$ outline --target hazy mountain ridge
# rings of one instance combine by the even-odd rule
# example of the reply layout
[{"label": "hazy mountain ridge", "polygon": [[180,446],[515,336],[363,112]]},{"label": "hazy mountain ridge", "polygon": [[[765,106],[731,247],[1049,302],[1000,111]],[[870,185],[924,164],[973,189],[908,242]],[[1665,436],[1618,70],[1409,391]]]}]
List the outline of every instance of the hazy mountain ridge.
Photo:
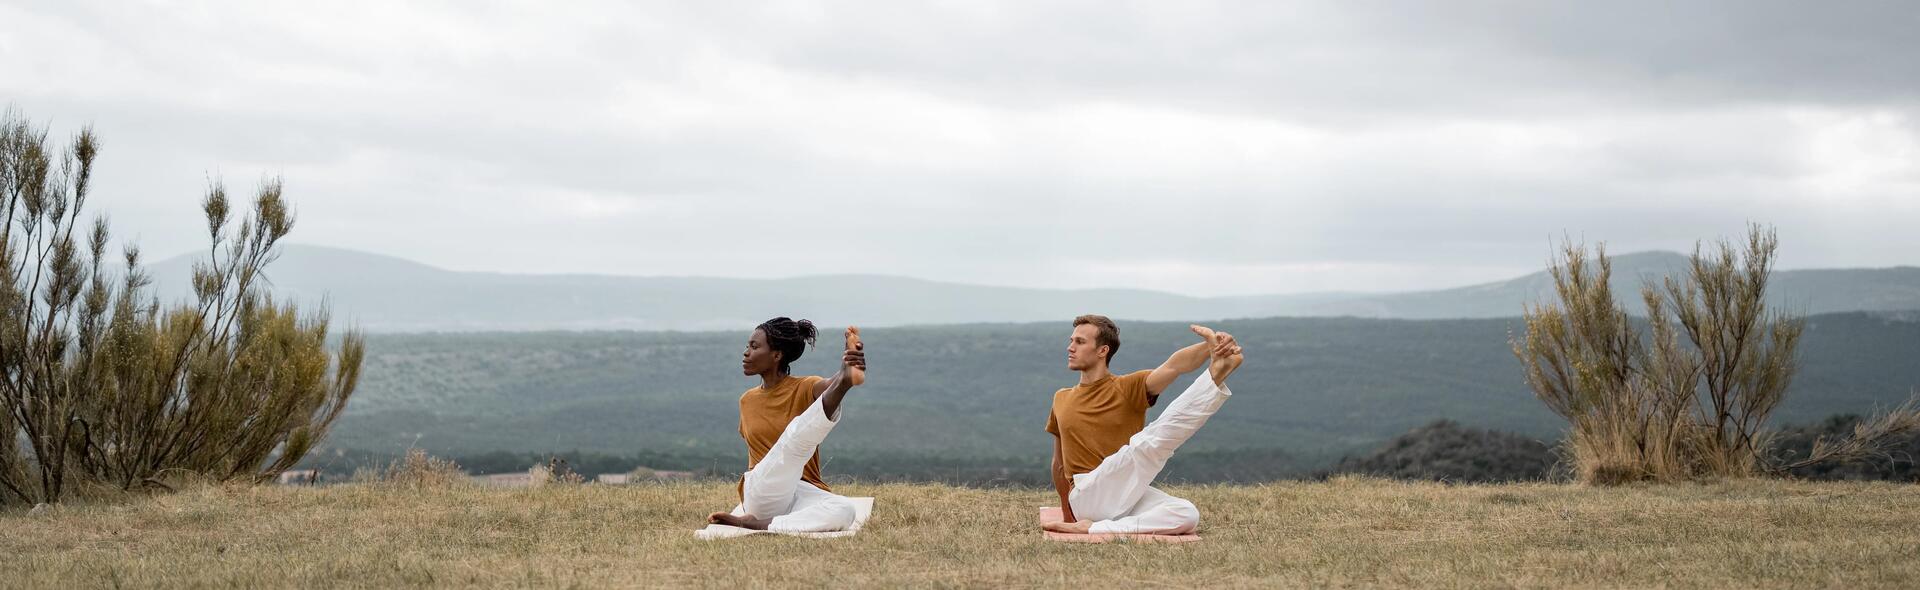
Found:
[{"label": "hazy mountain ridge", "polygon": [[[1550,298],[1552,285],[1544,271],[1504,281],[1440,290],[1385,294],[1319,293],[1205,298],[1138,289],[1042,289],[969,285],[881,275],[815,276],[767,280],[700,277],[648,277],[574,274],[544,275],[450,271],[394,257],[317,246],[289,245],[267,272],[277,294],[306,303],[329,302],[337,317],[375,332],[597,330],[691,331],[738,329],[780,314],[871,326],[1053,321],[1095,311],[1126,320],[1190,321],[1279,316],[1426,319],[1515,317],[1525,304]],[[1775,303],[1805,313],[1920,310],[1920,268],[1779,270],[1771,287]],[[1621,300],[1638,313],[1640,281],[1684,270],[1687,257],[1669,251],[1615,256],[1613,285]],[[184,298],[192,261],[205,256],[198,252],[153,263],[147,267],[163,297]]]}]

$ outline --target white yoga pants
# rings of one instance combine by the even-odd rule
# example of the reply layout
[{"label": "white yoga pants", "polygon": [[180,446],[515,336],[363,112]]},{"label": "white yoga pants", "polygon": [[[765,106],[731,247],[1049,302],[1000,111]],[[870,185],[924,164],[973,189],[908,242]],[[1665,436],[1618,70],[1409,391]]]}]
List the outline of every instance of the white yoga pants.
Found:
[{"label": "white yoga pants", "polygon": [[1129,443],[1105,459],[1091,472],[1073,475],[1073,486],[1068,498],[1077,519],[1094,521],[1091,526],[1092,533],[1130,533],[1183,534],[1195,531],[1199,522],[1199,511],[1190,501],[1172,496],[1149,485],[1164,467],[1177,448],[1187,441],[1232,394],[1226,388],[1216,385],[1210,373],[1204,372],[1151,423],[1130,438]]},{"label": "white yoga pants", "polygon": [[768,530],[779,532],[829,532],[849,529],[855,520],[857,511],[848,499],[821,489],[800,479],[805,466],[836,423],[825,415],[821,401],[817,399],[804,413],[792,420],[766,455],[744,475],[741,504],[732,509],[732,514],[771,519]]}]

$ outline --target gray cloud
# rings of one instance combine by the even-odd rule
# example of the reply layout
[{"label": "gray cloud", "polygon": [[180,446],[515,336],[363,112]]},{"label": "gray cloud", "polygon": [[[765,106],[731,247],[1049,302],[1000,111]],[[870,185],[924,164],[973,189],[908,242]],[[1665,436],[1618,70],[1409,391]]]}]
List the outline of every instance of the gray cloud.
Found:
[{"label": "gray cloud", "polygon": [[1442,287],[1532,271],[1559,235],[1612,242],[1614,251],[1689,247],[1698,239],[1737,234],[1750,220],[1780,225],[1788,267],[1915,264],[1920,216],[1920,13],[1889,2],[1814,7],[1786,2],[1651,3],[1091,3],[915,5],[892,3],[474,5],[245,3],[178,6],[46,3],[0,6],[0,96],[60,131],[91,121],[106,138],[99,203],[152,254],[188,250],[200,240],[192,203],[211,174],[242,190],[262,175],[284,174],[302,215],[296,241],[368,249],[464,270],[745,276],[862,272],[1033,286],[1137,286],[1203,294]]}]

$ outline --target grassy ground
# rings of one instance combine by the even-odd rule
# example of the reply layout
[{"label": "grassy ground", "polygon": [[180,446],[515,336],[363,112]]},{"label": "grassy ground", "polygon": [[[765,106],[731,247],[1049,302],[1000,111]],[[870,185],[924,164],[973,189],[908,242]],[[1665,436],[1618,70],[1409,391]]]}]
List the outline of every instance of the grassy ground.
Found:
[{"label": "grassy ground", "polygon": [[1046,491],[966,489],[934,485],[843,485],[838,492],[879,498],[869,527],[856,538],[818,541],[763,536],[722,542],[697,542],[690,534],[705,513],[732,505],[731,484],[703,483],[624,487],[566,486],[513,490],[460,486],[347,485],[322,488],[209,487],[131,501],[71,503],[32,517],[17,507],[0,513],[0,587],[106,586],[377,587],[420,585],[573,587],[951,586],[955,587],[1108,586],[1781,587],[1916,587],[1920,578],[1920,486],[1885,484],[1794,483],[1767,481],[1610,489],[1557,485],[1447,486],[1339,478],[1335,482],[1169,488],[1202,507],[1204,542],[1172,546],[1058,544],[1042,540],[1033,513],[1051,498]]}]

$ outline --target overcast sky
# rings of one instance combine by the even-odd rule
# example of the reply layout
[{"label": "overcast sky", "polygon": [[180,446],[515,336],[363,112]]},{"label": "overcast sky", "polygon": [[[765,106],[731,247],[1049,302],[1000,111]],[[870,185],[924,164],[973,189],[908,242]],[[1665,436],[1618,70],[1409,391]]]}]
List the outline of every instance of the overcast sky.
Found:
[{"label": "overcast sky", "polygon": [[1539,270],[1557,236],[1607,241],[1614,252],[1691,248],[1695,240],[1739,235],[1750,220],[1779,227],[1783,268],[1920,265],[1920,11],[1905,2],[1727,2],[1096,2],[806,3],[46,2],[0,2],[0,99],[63,137],[89,122],[103,138],[94,211],[109,213],[118,238],[136,239],[152,258],[203,246],[197,200],[211,177],[247,193],[266,175],[281,175],[301,217],[290,241],[379,252],[456,270],[756,277],[856,272],[1036,287],[1139,286],[1201,295],[1450,287]]}]

